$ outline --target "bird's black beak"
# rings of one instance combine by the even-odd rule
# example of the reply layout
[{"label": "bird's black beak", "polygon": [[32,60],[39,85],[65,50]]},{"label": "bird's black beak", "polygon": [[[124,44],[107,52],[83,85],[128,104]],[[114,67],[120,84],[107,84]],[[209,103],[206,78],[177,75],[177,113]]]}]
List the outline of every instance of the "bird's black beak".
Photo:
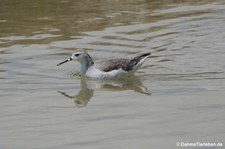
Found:
[{"label": "bird's black beak", "polygon": [[66,60],[56,65],[58,66],[67,62],[72,60],[72,58],[70,58]]}]

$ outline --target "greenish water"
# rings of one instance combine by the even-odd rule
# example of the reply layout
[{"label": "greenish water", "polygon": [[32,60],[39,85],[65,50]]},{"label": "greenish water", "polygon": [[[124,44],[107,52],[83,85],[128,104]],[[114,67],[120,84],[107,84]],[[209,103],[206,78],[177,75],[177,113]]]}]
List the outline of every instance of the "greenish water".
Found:
[{"label": "greenish water", "polygon": [[[126,148],[133,149],[166,148],[170,149],[181,148],[176,146],[176,142],[199,142],[224,143],[225,81],[225,41],[225,4],[222,0],[210,1],[176,1],[172,0],[164,1],[146,1],[140,0],[114,1],[86,0],[82,1],[62,0],[57,1],[49,0],[30,1],[22,0],[9,0],[0,2],[0,120],[0,149],[71,149],[78,148],[85,149]],[[72,52],[79,48],[86,49],[94,59],[125,57],[132,57],[145,52],[151,52],[152,56],[147,60],[135,76],[121,80],[102,81],[98,80],[82,79],[75,75],[79,69],[79,64],[74,61],[56,68],[56,64],[69,57]]]}]

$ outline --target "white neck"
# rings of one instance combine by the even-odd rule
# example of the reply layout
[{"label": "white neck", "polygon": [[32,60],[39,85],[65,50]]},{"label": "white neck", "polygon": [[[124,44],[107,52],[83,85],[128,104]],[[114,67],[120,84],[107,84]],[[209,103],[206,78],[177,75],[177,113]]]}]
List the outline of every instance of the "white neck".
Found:
[{"label": "white neck", "polygon": [[88,69],[87,63],[85,62],[86,63],[83,62],[82,61],[80,70],[81,76],[84,76],[86,73]]},{"label": "white neck", "polygon": [[90,66],[92,66],[94,62],[93,63],[92,59],[86,58],[84,58],[80,60],[79,61],[81,65],[81,69],[80,70],[81,76],[85,76],[86,73]]}]

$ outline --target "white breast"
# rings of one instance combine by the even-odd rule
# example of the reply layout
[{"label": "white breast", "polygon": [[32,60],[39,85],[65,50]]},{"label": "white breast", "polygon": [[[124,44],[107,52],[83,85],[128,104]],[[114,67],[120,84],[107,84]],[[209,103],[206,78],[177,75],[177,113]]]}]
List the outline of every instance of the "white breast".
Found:
[{"label": "white breast", "polygon": [[85,75],[85,76],[93,78],[103,79],[118,78],[125,76],[129,74],[130,73],[121,69],[115,70],[114,70],[107,72],[102,71],[93,67],[92,67],[88,69]]}]

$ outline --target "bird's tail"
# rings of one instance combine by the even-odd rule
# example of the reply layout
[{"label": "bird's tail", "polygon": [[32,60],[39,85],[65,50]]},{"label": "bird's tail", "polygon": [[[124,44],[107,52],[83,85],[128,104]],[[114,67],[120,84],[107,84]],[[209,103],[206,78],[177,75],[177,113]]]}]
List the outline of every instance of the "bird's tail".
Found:
[{"label": "bird's tail", "polygon": [[132,69],[134,73],[144,62],[150,55],[152,53],[148,52],[150,53],[145,53],[141,55],[137,56],[132,59],[131,58],[131,63],[129,64],[133,67],[130,69]]},{"label": "bird's tail", "polygon": [[151,55],[150,51],[149,53],[145,53],[137,57],[143,57],[150,56]]},{"label": "bird's tail", "polygon": [[145,53],[134,58],[133,59],[139,62],[140,60],[146,57],[149,57],[151,55],[150,51],[149,53]]}]

